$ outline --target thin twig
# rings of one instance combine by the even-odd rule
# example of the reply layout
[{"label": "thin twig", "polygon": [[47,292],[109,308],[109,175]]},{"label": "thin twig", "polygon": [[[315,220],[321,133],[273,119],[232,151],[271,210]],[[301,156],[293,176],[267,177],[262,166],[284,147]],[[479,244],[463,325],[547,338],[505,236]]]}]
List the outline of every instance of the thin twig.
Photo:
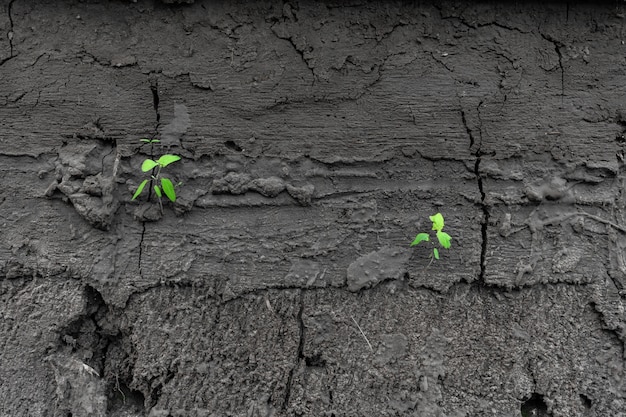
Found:
[{"label": "thin twig", "polygon": [[126,397],[124,393],[121,389],[119,382],[119,376],[116,372],[115,376],[116,378],[116,383],[115,387],[119,392],[122,396],[123,402],[123,404],[126,404]]},{"label": "thin twig", "polygon": [[[562,222],[573,217],[586,217],[611,227],[626,234],[626,227],[620,225],[600,217],[584,211],[579,212],[569,213],[564,215],[546,219],[547,220],[540,221],[541,227],[548,225]],[[524,225],[512,230],[507,234],[510,235],[515,234],[527,228],[530,228],[530,219],[528,219]]]},{"label": "thin twig", "polygon": [[121,152],[118,150],[116,153],[116,157],[114,161],[112,176],[114,179],[116,178],[119,165],[121,158]]},{"label": "thin twig", "polygon": [[369,347],[372,352],[374,351],[372,346],[361,328],[352,315],[351,318],[357,327],[360,332],[367,343]]},{"label": "thin twig", "polygon": [[587,217],[597,221],[601,223],[603,223],[616,229],[622,232],[626,233],[626,228],[622,227],[624,226],[619,225],[595,215],[585,212],[580,213],[580,214]]}]

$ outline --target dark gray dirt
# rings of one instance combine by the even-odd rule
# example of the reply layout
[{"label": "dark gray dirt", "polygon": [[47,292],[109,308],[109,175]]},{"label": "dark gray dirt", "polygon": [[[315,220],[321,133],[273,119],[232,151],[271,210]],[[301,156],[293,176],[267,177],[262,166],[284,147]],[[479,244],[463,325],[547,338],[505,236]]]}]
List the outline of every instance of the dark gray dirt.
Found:
[{"label": "dark gray dirt", "polygon": [[[105,2],[0,0],[0,416],[267,416],[626,417],[626,369],[626,169],[626,5],[619,1],[593,4],[533,2],[277,2],[169,1]],[[162,212],[153,192],[130,201],[142,178],[141,162],[166,152],[183,158],[163,171],[180,186],[176,203],[164,200]],[[431,264],[429,246],[408,247],[417,233],[430,229],[429,214],[443,213],[453,246]],[[159,144],[142,144],[141,138],[159,138]]]}]

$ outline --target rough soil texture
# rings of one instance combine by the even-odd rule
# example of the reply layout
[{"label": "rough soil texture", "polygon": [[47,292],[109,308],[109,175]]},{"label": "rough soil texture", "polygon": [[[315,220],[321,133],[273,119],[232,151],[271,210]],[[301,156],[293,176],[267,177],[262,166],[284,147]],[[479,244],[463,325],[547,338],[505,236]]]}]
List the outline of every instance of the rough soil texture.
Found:
[{"label": "rough soil texture", "polygon": [[[626,203],[624,158],[626,145],[626,3],[595,4],[532,2],[403,4],[390,2],[74,1],[0,0],[0,416],[429,416],[468,417],[485,416],[626,416]],[[175,152],[183,159],[164,170],[179,186],[176,204],[165,200],[162,214],[153,192],[131,202],[132,193],[145,175],[139,169],[144,158]],[[441,211],[454,246],[429,266],[429,246],[407,247],[417,232],[429,230],[428,216]],[[158,138],[161,144],[141,144],[139,138]]]}]

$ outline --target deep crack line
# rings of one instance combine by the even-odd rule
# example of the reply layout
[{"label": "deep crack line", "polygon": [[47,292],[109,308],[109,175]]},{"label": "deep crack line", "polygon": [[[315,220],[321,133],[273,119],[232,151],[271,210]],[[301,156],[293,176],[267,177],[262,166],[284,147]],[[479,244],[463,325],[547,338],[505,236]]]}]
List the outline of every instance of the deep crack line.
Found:
[{"label": "deep crack line", "polygon": [[288,37],[290,38],[286,38],[286,39],[291,45],[296,52],[300,57],[304,64],[309,70],[311,74],[312,78],[311,86],[315,85],[316,78],[314,70],[309,64],[309,63],[304,54],[304,51],[298,48],[294,40],[293,41],[293,37]]},{"label": "deep crack line", "polygon": [[[158,79],[151,77],[150,82],[150,89],[152,94],[153,102],[153,106],[156,115],[155,132],[151,139],[157,135],[160,121],[159,104],[160,101],[158,91]],[[142,220],[142,228],[141,237],[139,245],[138,268],[139,276],[143,278],[142,263],[143,250],[145,233],[146,233],[146,222]],[[150,157],[154,159],[153,152],[153,144],[151,141],[150,146]],[[148,201],[150,201],[152,194],[152,186],[150,185],[148,196]]]},{"label": "deep crack line", "polygon": [[271,29],[274,34],[277,38],[288,42],[295,51],[299,56],[304,64],[311,73],[312,79],[311,86],[315,85],[316,80],[317,78],[314,70],[305,56],[305,51],[297,46],[296,42],[293,38],[293,35],[285,36],[280,34],[276,31],[275,26],[272,26]]},{"label": "deep crack line", "polygon": [[488,237],[487,230],[490,218],[489,212],[485,203],[485,195],[482,178],[480,174],[480,168],[481,158],[480,153],[477,153],[474,168],[474,173],[476,176],[479,190],[481,197],[481,208],[483,213],[483,217],[481,225],[481,244],[480,265],[479,282],[484,283],[486,264],[487,241]]},{"label": "deep crack line", "polygon": [[12,13],[12,7],[16,0],[11,0],[8,5],[7,10],[8,17],[9,21],[9,30],[6,35],[9,42],[9,48],[10,52],[8,57],[0,61],[0,65],[2,65],[11,59],[15,57],[14,50],[13,40],[14,34],[14,23]]},{"label": "deep crack line", "polygon": [[481,242],[480,265],[480,270],[478,278],[478,283],[485,283],[484,279],[486,267],[486,257],[488,236],[487,229],[489,224],[490,216],[487,206],[485,202],[486,196],[482,177],[480,173],[480,165],[482,161],[482,122],[480,118],[480,107],[483,103],[481,100],[476,109],[479,121],[479,141],[478,144],[471,129],[468,124],[465,111],[461,108],[461,116],[463,124],[470,140],[470,144],[469,148],[470,152],[475,158],[473,172],[476,178],[478,188],[480,195],[480,206],[483,214],[481,224]]},{"label": "deep crack line", "polygon": [[474,137],[471,130],[468,125],[466,116],[464,111],[461,108],[461,115],[463,124],[466,131],[470,140],[470,145],[469,149],[473,156],[474,155],[474,151],[473,153],[472,149],[474,146],[475,142]]},{"label": "deep crack line", "polygon": [[560,49],[560,48],[556,42],[554,42],[555,48],[555,50],[558,56],[559,60],[559,66],[561,73],[561,104],[563,107],[564,101],[564,76],[563,57],[562,53]]},{"label": "deep crack line", "polygon": [[558,57],[558,63],[561,74],[561,104],[563,107],[564,101],[564,88],[565,72],[563,64],[563,55],[561,51],[562,44],[554,39],[548,35],[541,34],[542,38],[549,42],[553,44],[556,53]]},{"label": "deep crack line", "polygon": [[160,121],[159,104],[160,98],[159,100],[158,87],[158,81],[154,80],[156,81],[152,82],[150,88],[152,93],[153,101],[153,105],[155,112],[156,116],[157,128]]},{"label": "deep crack line", "polygon": [[295,372],[298,368],[301,361],[304,356],[303,354],[304,346],[304,338],[305,328],[304,323],[302,318],[304,309],[304,291],[300,290],[300,305],[299,310],[297,314],[297,321],[299,325],[299,341],[298,345],[297,354],[294,361],[294,365],[289,372],[282,409],[286,411],[288,407],[291,395],[293,379]]},{"label": "deep crack line", "polygon": [[143,277],[142,270],[142,256],[143,252],[144,238],[146,230],[145,222],[142,222],[142,230],[141,237],[139,245],[138,267],[138,272],[140,277]]},{"label": "deep crack line", "polygon": [[9,41],[10,51],[10,57],[12,58],[14,55],[13,37],[14,35],[14,23],[12,15],[12,7],[16,0],[11,0],[8,6],[8,16],[10,24],[10,29],[8,33],[7,32],[7,37]]},{"label": "deep crack line", "polygon": [[[155,76],[154,78],[150,77],[150,89],[152,94],[153,102],[153,108],[155,112],[156,120],[153,133],[150,138],[150,158],[154,160],[154,143],[152,140],[157,137],[159,132],[160,120],[160,113],[159,109],[160,99],[158,92],[158,80]],[[153,185],[153,181],[151,178],[148,190],[148,201],[150,201],[152,196]],[[145,221],[144,224],[143,222],[145,233]]]}]

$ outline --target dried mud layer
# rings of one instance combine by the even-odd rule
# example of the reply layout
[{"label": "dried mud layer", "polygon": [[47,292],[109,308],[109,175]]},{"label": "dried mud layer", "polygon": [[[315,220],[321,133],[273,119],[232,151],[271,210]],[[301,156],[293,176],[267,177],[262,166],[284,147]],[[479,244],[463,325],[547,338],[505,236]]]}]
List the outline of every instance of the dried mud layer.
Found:
[{"label": "dried mud layer", "polygon": [[[626,4],[620,1],[594,4],[533,2],[403,4],[390,2],[78,1],[0,0],[0,416],[335,416],[587,416],[626,416],[626,204],[624,159],[626,144]],[[143,160],[168,152],[183,158],[163,171],[179,185],[177,202],[164,201],[162,213],[152,191],[131,202],[133,192],[146,175],[139,170]],[[408,247],[416,233],[430,229],[428,215],[442,212],[453,247],[431,264],[429,246]],[[139,138],[159,138],[158,144],[143,144]]]}]

